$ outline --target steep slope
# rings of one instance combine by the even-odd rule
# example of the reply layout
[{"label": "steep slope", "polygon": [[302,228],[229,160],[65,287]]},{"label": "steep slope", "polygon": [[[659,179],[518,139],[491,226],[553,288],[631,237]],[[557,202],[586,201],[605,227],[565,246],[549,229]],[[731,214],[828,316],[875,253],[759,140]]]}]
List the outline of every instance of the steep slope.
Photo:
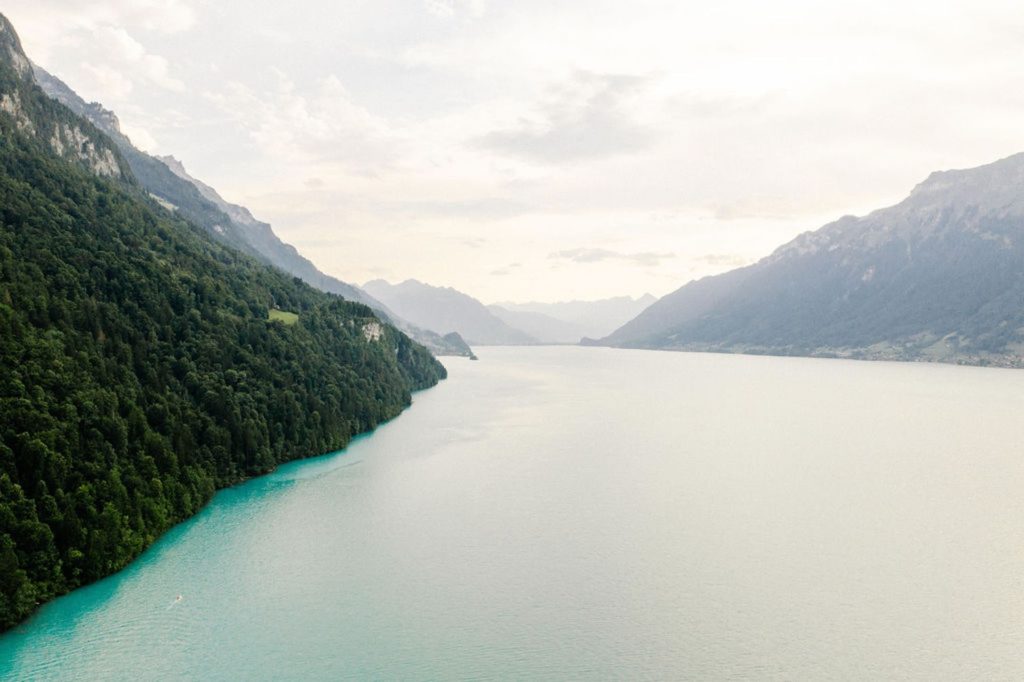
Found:
[{"label": "steep slope", "polygon": [[117,116],[97,103],[87,103],[62,81],[37,65],[32,65],[34,77],[44,92],[96,126],[114,141],[141,185],[157,200],[208,231],[214,238],[279,268],[317,288],[369,306],[435,353],[442,355],[472,355],[462,344],[452,343],[437,333],[419,328],[400,319],[380,302],[357,287],[321,272],[292,246],[280,240],[269,224],[256,220],[246,208],[226,202],[216,190],[188,174],[182,164],[172,156],[153,157],[136,148],[121,131]]},{"label": "steep slope", "polygon": [[78,167],[83,168],[99,176],[128,181],[130,174],[127,165],[114,144],[92,125],[46,97],[40,97],[33,81],[31,64],[24,54],[18,37],[10,23],[0,15],[0,110],[11,130],[38,141],[47,151]]},{"label": "steep slope", "polygon": [[537,343],[536,339],[522,331],[511,327],[493,314],[479,301],[452,288],[436,287],[412,279],[393,285],[383,280],[374,280],[365,284],[363,288],[403,318],[417,325],[445,332],[452,331],[458,332],[469,344],[484,345],[519,345]]},{"label": "steep slope", "polygon": [[488,310],[511,327],[523,331],[541,343],[550,344],[577,344],[586,335],[585,328],[577,324],[549,316],[542,313],[509,309],[497,304],[487,306]]},{"label": "steep slope", "polygon": [[276,235],[269,224],[256,220],[248,209],[225,201],[215,189],[188,174],[183,164],[172,156],[152,157],[165,166],[178,178],[197,191],[207,201],[225,214],[247,245],[268,262],[322,290],[340,295],[347,299],[383,309],[383,305],[357,287],[322,273],[307,259],[300,255],[294,247],[281,241]]},{"label": "steep slope", "polygon": [[167,208],[180,212],[186,219],[203,228],[219,241],[255,256],[259,256],[245,238],[243,233],[224,212],[203,197],[196,188],[178,178],[165,164],[135,148],[128,137],[121,132],[117,116],[97,103],[87,103],[65,84],[33,63],[32,68],[33,77],[46,94],[76,114],[92,123],[112,141],[129,166],[131,173],[147,192]]},{"label": "steep slope", "polygon": [[410,391],[435,384],[446,372],[427,351],[378,319],[368,307],[320,292],[213,240],[200,229],[161,207],[140,189],[111,140],[37,88],[11,25],[0,15],[0,102],[17,102],[0,112],[0,368],[0,550],[0,630],[12,626],[43,601],[120,569],[172,525],[199,510],[216,489],[273,469],[277,463],[342,448],[354,435],[398,414],[411,401]]},{"label": "steep slope", "polygon": [[653,295],[646,294],[638,298],[624,296],[591,301],[569,301],[553,303],[530,302],[526,303],[501,302],[496,305],[513,313],[519,312],[540,314],[572,325],[573,333],[579,332],[580,337],[600,338],[609,334],[636,316],[657,300]]},{"label": "steep slope", "polygon": [[1024,347],[1024,153],[979,168],[934,173],[899,204],[859,218],[847,216],[814,232],[806,232],[754,265],[689,284],[668,295],[601,342],[619,346],[943,361],[1021,366]]}]

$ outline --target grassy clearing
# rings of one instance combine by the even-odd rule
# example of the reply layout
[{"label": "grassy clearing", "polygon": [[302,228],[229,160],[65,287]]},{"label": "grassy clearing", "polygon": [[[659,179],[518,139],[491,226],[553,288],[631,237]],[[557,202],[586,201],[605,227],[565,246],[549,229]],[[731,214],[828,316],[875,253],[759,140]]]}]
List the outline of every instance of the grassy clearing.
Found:
[{"label": "grassy clearing", "polygon": [[300,319],[298,314],[273,308],[268,311],[268,320],[273,321],[278,321],[282,322],[286,325],[294,325]]}]

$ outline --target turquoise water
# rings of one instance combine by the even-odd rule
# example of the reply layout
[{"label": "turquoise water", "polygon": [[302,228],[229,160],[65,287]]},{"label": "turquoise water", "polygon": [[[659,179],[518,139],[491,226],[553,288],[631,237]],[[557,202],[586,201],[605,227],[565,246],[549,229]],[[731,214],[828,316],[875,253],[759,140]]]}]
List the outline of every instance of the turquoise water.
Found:
[{"label": "turquoise water", "polygon": [[450,380],[416,396],[412,409],[341,453],[287,466],[272,475],[220,493],[202,514],[176,528],[122,573],[52,603],[0,641],[0,679],[257,679],[1024,679],[1024,372],[943,366],[568,348],[484,348],[479,363],[449,358]]}]

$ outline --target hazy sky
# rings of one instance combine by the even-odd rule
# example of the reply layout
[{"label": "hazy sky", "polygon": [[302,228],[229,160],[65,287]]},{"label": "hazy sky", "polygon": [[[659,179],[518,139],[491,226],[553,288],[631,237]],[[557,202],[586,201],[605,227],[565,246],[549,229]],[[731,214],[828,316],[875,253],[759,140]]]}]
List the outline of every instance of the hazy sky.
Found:
[{"label": "hazy sky", "polygon": [[846,213],[859,213],[897,201],[932,170],[977,165],[1024,149],[1024,8],[1017,2],[789,2],[629,2],[533,0],[319,0],[284,2],[217,0],[8,0],[2,9],[15,24],[31,57],[80,92],[117,112],[128,135],[149,152],[175,155],[197,176],[265,221],[322,269],[347,281],[414,278],[459,288],[484,300],[545,300],[667,293],[689,280],[756,260],[790,238]]}]

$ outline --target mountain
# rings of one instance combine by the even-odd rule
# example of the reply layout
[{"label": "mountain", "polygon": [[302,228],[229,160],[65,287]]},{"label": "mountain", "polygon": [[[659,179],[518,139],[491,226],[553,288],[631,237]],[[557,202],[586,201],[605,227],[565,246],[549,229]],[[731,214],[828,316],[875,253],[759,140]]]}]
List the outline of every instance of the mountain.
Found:
[{"label": "mountain", "polygon": [[45,97],[40,98],[32,77],[32,67],[22,49],[19,38],[7,20],[0,15],[0,111],[8,128],[23,138],[46,141],[46,151],[79,168],[84,169],[98,176],[121,180],[131,176],[127,164],[112,142],[100,134],[93,125],[79,118],[63,107]]},{"label": "mountain", "polygon": [[204,198],[197,188],[179,178],[162,162],[135,148],[128,137],[121,132],[117,116],[97,103],[86,103],[64,83],[34,63],[31,67],[33,77],[45,93],[71,111],[91,123],[111,141],[127,164],[131,174],[137,181],[156,201],[169,210],[175,210],[187,219],[206,230],[215,239],[256,257],[260,256],[249,244],[241,227],[234,224],[226,214]]},{"label": "mountain", "polygon": [[183,164],[172,156],[154,157],[162,162],[177,176],[194,186],[204,198],[228,215],[233,224],[242,228],[241,233],[249,246],[270,263],[295,276],[299,277],[316,288],[367,304],[386,319],[436,355],[448,355],[475,358],[471,348],[458,334],[442,334],[415,325],[397,315],[384,304],[356,286],[343,282],[320,271],[291,245],[283,242],[277,237],[269,224],[256,220],[247,208],[226,202],[215,189],[188,174]]},{"label": "mountain", "polygon": [[248,209],[225,201],[215,189],[188,174],[183,164],[171,155],[152,157],[163,164],[178,178],[196,189],[201,196],[228,217],[230,223],[248,246],[263,259],[290,274],[297,276],[318,289],[340,295],[347,299],[367,304],[372,307],[384,309],[383,305],[357,287],[325,274],[320,271],[291,245],[281,241],[268,223],[256,220]]},{"label": "mountain", "polygon": [[1011,366],[1024,364],[1024,153],[976,168],[933,173],[898,204],[861,217],[846,216],[814,232],[805,233],[753,265],[691,283],[668,295],[598,343],[615,346],[910,360],[926,360]]},{"label": "mountain", "polygon": [[445,376],[445,369],[423,348],[377,317],[369,307],[322,292],[211,237],[206,230],[156,202],[132,172],[117,144],[94,125],[42,93],[11,25],[0,14],[0,368],[0,630],[12,626],[46,600],[119,570],[174,524],[196,513],[217,489],[272,470],[278,463],[343,448],[353,437],[400,413],[411,401],[411,391],[431,386]]},{"label": "mountain", "polygon": [[394,285],[382,280],[368,281],[362,288],[383,302],[400,316],[416,325],[442,331],[456,331],[469,343],[476,345],[520,345],[537,343],[536,339],[524,332],[510,326],[496,316],[477,300],[452,288],[436,287],[411,279]]},{"label": "mountain", "polygon": [[548,344],[576,344],[586,335],[583,327],[575,323],[557,319],[542,313],[512,310],[496,304],[487,306],[488,310],[508,325],[526,333],[541,343]]},{"label": "mountain", "polygon": [[[607,335],[637,315],[657,300],[651,293],[635,299],[627,296],[591,301],[570,301],[554,303],[542,303],[536,302],[524,303],[502,302],[494,305],[506,312],[497,314],[514,326],[518,326],[546,342],[565,342],[578,343],[582,337],[600,338]],[[544,317],[512,317],[518,313],[527,313]],[[564,324],[555,325],[547,321],[552,319]],[[514,324],[511,319],[519,319],[519,325]],[[575,337],[572,341],[562,340]]]},{"label": "mountain", "polygon": [[248,209],[228,202],[213,188],[188,174],[183,164],[172,156],[154,157],[136,148],[121,131],[117,116],[96,102],[88,103],[63,82],[38,65],[32,64],[34,77],[45,93],[97,127],[113,140],[139,183],[164,207],[178,212],[187,219],[208,231],[214,238],[279,268],[321,290],[368,305],[437,355],[473,355],[462,344],[454,343],[434,332],[419,328],[400,319],[380,302],[357,287],[321,272],[292,246],[280,240],[269,225],[254,218]]},{"label": "mountain", "polygon": [[461,356],[474,360],[478,359],[472,349],[464,339],[456,332],[449,332],[442,337],[447,349],[454,352],[449,353]]}]

